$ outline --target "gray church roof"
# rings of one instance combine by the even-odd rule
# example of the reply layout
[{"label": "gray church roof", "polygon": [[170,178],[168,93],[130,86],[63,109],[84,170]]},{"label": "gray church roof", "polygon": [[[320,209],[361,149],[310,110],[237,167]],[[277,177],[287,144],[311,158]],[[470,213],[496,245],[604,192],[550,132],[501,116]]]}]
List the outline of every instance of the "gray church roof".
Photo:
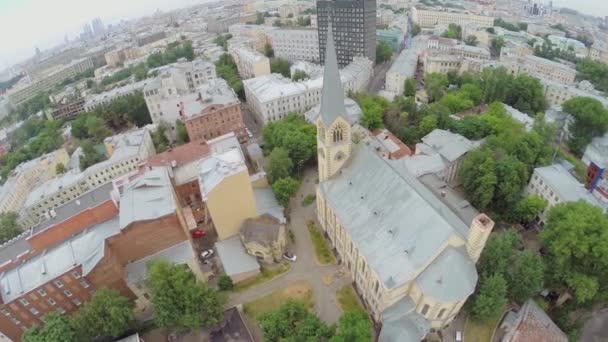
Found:
[{"label": "gray church roof", "polygon": [[383,313],[383,325],[378,340],[380,342],[419,342],[426,336],[430,329],[430,325],[429,321],[419,314],[415,312],[415,305],[410,297],[404,297],[386,309]]},{"label": "gray church roof", "polygon": [[322,94],[320,110],[322,119],[326,127],[329,127],[335,120],[338,116],[347,114],[344,104],[344,94],[338,67],[337,58],[331,23],[329,23],[327,30],[327,41],[323,82]]},{"label": "gray church roof", "polygon": [[373,152],[370,147],[362,143],[353,146],[353,154],[350,163],[345,166],[337,176],[321,183],[320,188],[329,205],[352,238],[381,280],[388,289],[410,282],[443,247],[451,236],[456,235],[465,241],[468,228],[453,212],[413,176],[406,172],[402,172]]}]

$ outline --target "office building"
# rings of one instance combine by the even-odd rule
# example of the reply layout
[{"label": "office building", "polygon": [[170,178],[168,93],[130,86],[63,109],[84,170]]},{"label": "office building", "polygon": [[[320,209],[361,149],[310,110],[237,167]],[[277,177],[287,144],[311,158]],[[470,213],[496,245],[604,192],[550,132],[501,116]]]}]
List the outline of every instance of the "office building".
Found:
[{"label": "office building", "polygon": [[413,7],[412,6],[411,15],[414,22],[424,28],[432,28],[438,25],[461,24],[461,23],[470,22],[474,23],[483,28],[494,27],[494,17],[473,14],[459,11],[442,9],[443,10],[425,9]]},{"label": "office building", "polygon": [[304,61],[319,63],[319,47],[318,34],[317,30],[311,29],[280,29],[269,32],[272,39],[272,45],[275,57],[285,59],[291,62]]},{"label": "office building", "polygon": [[91,23],[93,34],[97,37],[105,35],[106,31],[105,27],[103,23],[99,17],[94,18]]},{"label": "office building", "polygon": [[375,63],[376,53],[376,0],[319,0],[317,3],[317,16],[319,51],[319,60],[324,63],[327,30],[331,19],[331,24],[334,35],[339,66],[343,67],[352,62],[355,56],[366,57]]}]

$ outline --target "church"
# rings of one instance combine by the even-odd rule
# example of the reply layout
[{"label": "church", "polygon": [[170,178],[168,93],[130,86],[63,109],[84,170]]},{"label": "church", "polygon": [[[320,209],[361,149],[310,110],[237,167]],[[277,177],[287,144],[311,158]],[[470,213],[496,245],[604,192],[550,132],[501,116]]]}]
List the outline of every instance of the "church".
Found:
[{"label": "church", "polygon": [[382,157],[371,145],[354,137],[353,128],[347,119],[344,104],[344,93],[341,85],[331,25],[328,33],[320,114],[316,120],[319,184],[317,190],[317,218],[340,260],[349,270],[356,289],[374,320],[382,325],[379,340],[401,342],[420,341],[431,331],[438,330],[450,324],[470,295],[474,292],[478,278],[475,266],[495,223],[486,215],[478,212],[465,201],[452,200],[450,189],[440,184],[435,188],[417,178],[400,164]]}]

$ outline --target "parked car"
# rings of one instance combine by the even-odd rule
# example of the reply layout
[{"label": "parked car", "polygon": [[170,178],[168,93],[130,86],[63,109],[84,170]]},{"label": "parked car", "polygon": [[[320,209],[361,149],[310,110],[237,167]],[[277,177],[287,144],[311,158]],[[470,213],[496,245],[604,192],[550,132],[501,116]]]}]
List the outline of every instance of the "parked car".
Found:
[{"label": "parked car", "polygon": [[192,231],[191,230],[191,234],[192,238],[197,238],[204,237],[206,235],[206,231],[202,229],[197,229]]},{"label": "parked car", "polygon": [[212,249],[208,249],[210,250],[203,251],[201,254],[201,256],[203,259],[211,257],[214,253],[214,250]]},{"label": "parked car", "polygon": [[282,257],[293,262],[295,262],[297,260],[297,256],[294,254],[289,252],[285,252]]},{"label": "parked car", "polygon": [[457,342],[461,342],[463,341],[462,336],[462,332],[460,331],[456,331],[455,341]]}]

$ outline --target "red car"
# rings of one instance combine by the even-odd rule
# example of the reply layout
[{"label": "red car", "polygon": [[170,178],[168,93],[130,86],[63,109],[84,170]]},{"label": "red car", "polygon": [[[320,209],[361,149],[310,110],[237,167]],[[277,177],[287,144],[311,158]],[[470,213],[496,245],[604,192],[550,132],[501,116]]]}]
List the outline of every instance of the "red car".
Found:
[{"label": "red car", "polygon": [[192,238],[197,238],[204,237],[206,235],[206,231],[205,231],[201,229],[199,229],[191,231],[191,234]]}]

